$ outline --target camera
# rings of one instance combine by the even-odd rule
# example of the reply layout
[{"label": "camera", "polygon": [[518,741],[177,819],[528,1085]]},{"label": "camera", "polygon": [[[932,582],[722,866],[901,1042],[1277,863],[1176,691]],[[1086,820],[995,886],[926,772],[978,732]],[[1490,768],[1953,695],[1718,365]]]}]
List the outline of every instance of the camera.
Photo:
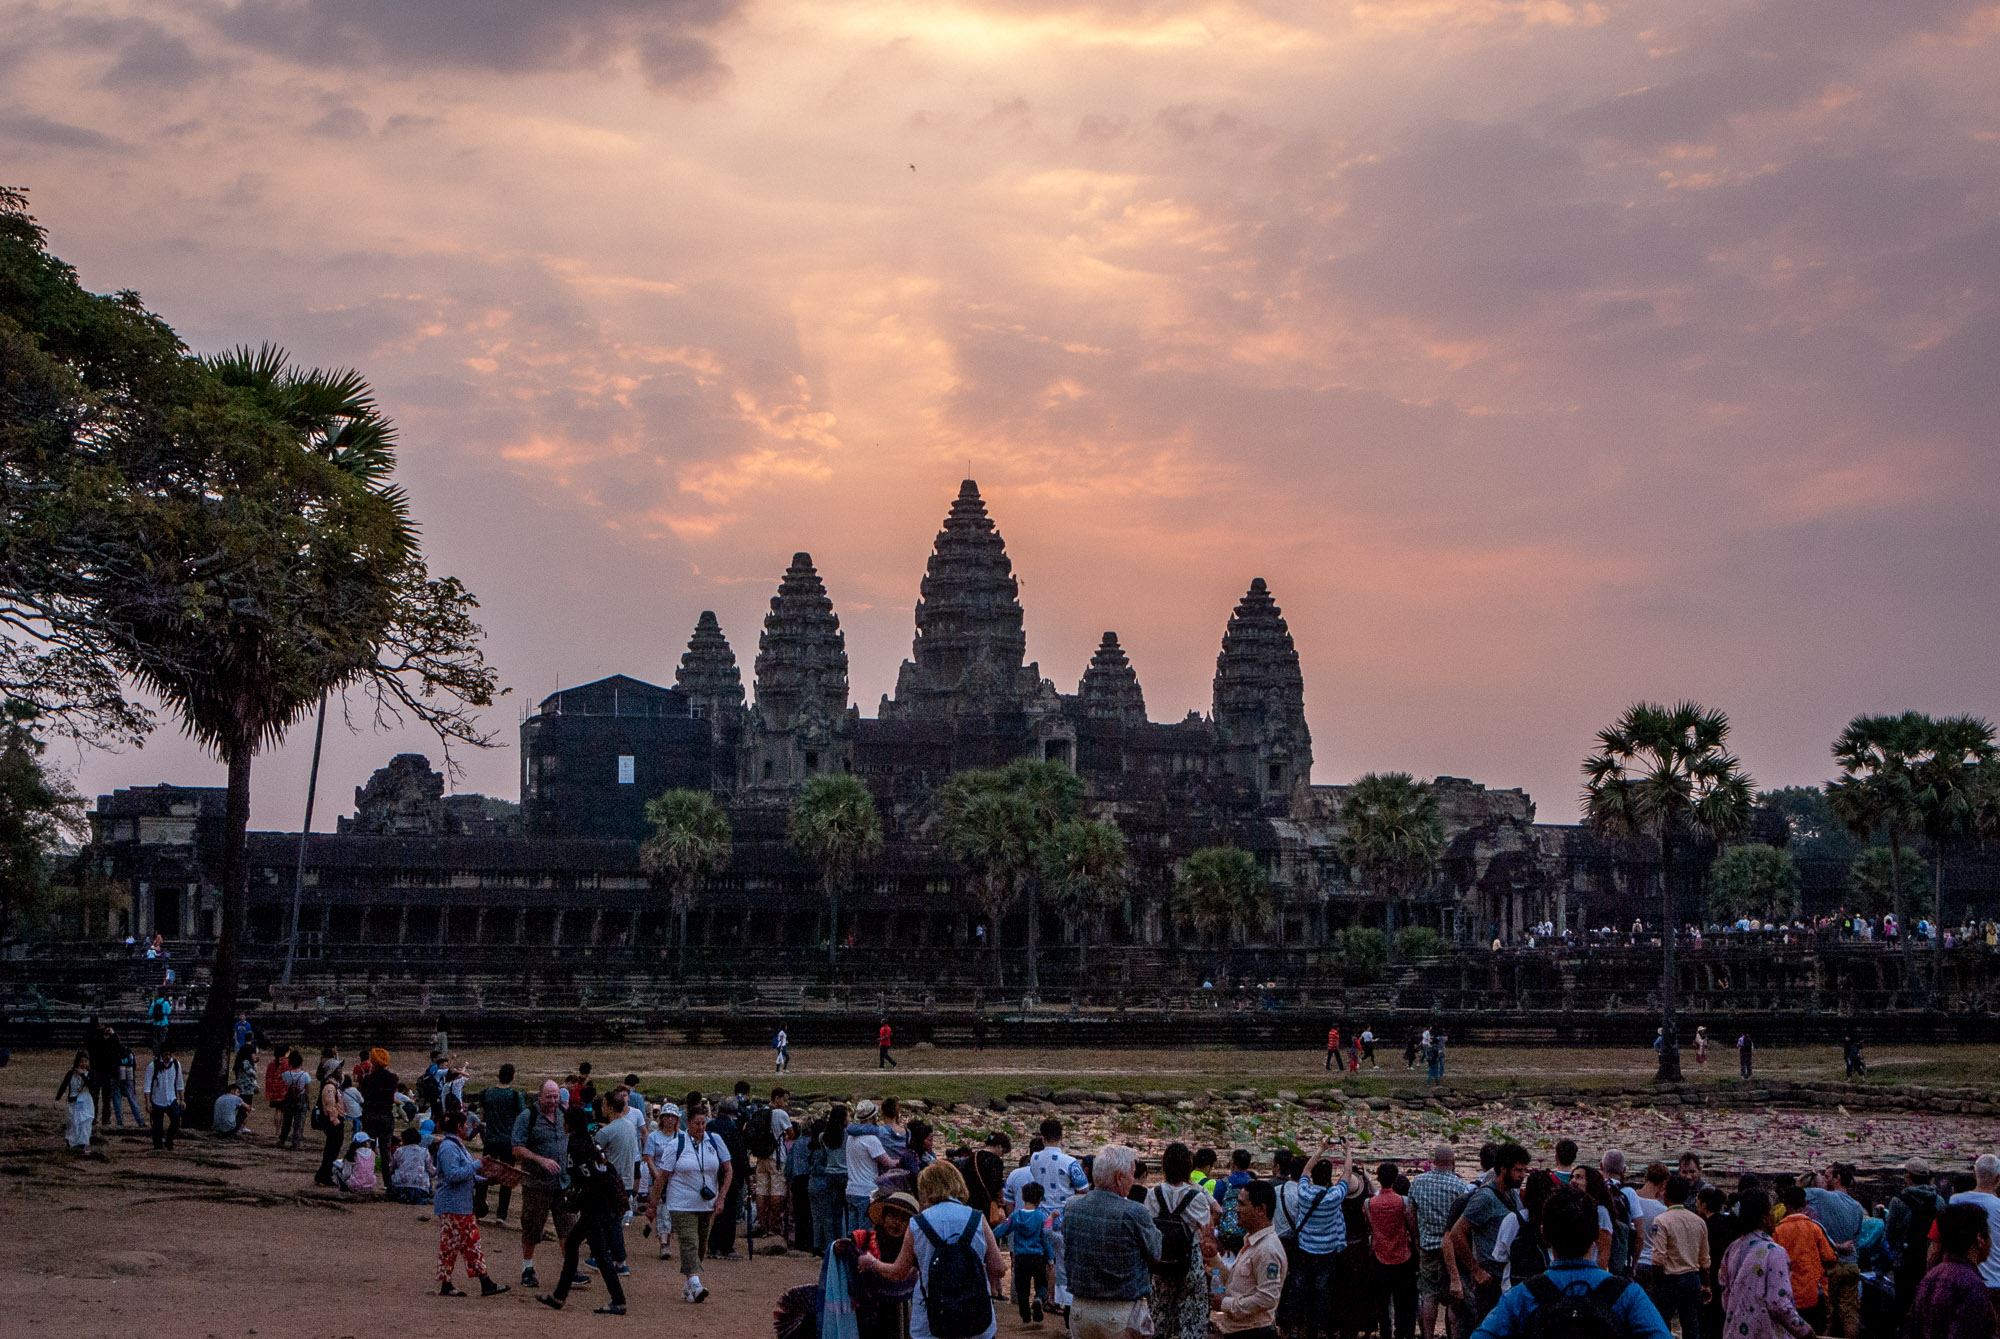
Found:
[{"label": "camera", "polygon": [[699,1188],[699,1196],[704,1202],[713,1201],[716,1197],[715,1191],[709,1187],[704,1185]]}]

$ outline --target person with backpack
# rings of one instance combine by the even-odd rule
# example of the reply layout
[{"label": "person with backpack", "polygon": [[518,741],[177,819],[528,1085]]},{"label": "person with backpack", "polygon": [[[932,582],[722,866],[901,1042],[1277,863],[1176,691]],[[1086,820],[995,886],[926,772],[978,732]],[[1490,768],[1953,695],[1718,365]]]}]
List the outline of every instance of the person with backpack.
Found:
[{"label": "person with backpack", "polygon": [[1149,1299],[1155,1334],[1161,1339],[1205,1339],[1209,1321],[1208,1270],[1218,1260],[1213,1227],[1221,1211],[1204,1189],[1191,1183],[1194,1156],[1186,1144],[1174,1141],[1165,1149],[1162,1159],[1163,1182],[1148,1189],[1143,1205],[1161,1234],[1160,1258],[1153,1270],[1153,1289]]},{"label": "person with backpack", "polygon": [[1531,1158],[1526,1148],[1508,1141],[1493,1148],[1492,1179],[1473,1190],[1447,1236],[1446,1255],[1470,1263],[1470,1269],[1447,1279],[1455,1301],[1463,1304],[1463,1328],[1471,1331],[1499,1301],[1503,1284],[1499,1273],[1489,1269],[1502,1224],[1509,1215],[1522,1210],[1520,1195]]},{"label": "person with backpack", "polygon": [[1945,1205],[1932,1184],[1929,1166],[1923,1159],[1911,1159],[1905,1166],[1906,1185],[1887,1206],[1885,1237],[1893,1263],[1893,1286],[1899,1318],[1907,1313],[1926,1271],[1931,1226]]},{"label": "person with backpack", "polygon": [[[1521,1208],[1502,1221],[1493,1249],[1492,1262],[1500,1267],[1502,1293],[1546,1271],[1548,1259],[1540,1228],[1547,1199],[1560,1187],[1548,1170],[1537,1169],[1530,1172],[1521,1192]],[[1698,1339],[1698,1334],[1690,1332],[1683,1339]]]},{"label": "person with backpack", "polygon": [[1598,1235],[1597,1205],[1581,1189],[1566,1187],[1554,1191],[1543,1205],[1540,1232],[1552,1258],[1545,1272],[1504,1294],[1475,1331],[1472,1339],[1670,1339],[1670,1333],[1653,1304],[1637,1286],[1598,1267],[1592,1258]]},{"label": "person with backpack", "polygon": [[1628,1165],[1621,1150],[1608,1148],[1601,1157],[1599,1166],[1610,1194],[1612,1236],[1609,1271],[1622,1277],[1632,1277],[1638,1252],[1638,1228],[1643,1212],[1637,1191],[1624,1183]]},{"label": "person with backpack", "polygon": [[679,1248],[679,1268],[684,1277],[683,1301],[702,1303],[709,1294],[699,1278],[715,1205],[725,1202],[733,1176],[733,1159],[726,1142],[709,1127],[706,1103],[691,1102],[686,1109],[686,1126],[655,1159],[664,1188],[663,1198]]},{"label": "person with backpack", "polygon": [[[512,1062],[500,1065],[495,1084],[484,1089],[476,1100],[479,1109],[484,1155],[505,1161],[512,1160],[511,1132],[525,1108],[525,1100],[519,1089],[513,1086],[516,1070]],[[489,1210],[489,1183],[482,1178],[476,1184],[474,1194],[475,1218],[485,1218]],[[514,1189],[503,1182],[499,1188],[497,1221],[505,1223]]]},{"label": "person with backpack", "polygon": [[[996,1239],[984,1218],[964,1203],[967,1191],[962,1177],[949,1161],[939,1161],[924,1169],[917,1178],[918,1215],[911,1219],[902,1247],[892,1262],[866,1255],[856,1258],[856,1268],[892,1284],[916,1277],[918,1284],[910,1312],[909,1339],[992,1339],[998,1327],[992,1301],[1005,1275],[1005,1262]],[[1089,1333],[1072,1327],[1072,1333],[1082,1339]],[[1139,1207],[1123,1200],[1136,1214]]]},{"label": "person with backpack", "polygon": [[186,1075],[170,1040],[159,1047],[154,1060],[148,1064],[144,1079],[145,1095],[154,1148],[171,1150],[180,1132]]},{"label": "person with backpack", "polygon": [[[588,1282],[589,1276],[579,1272],[580,1257],[586,1241],[597,1260],[613,1260],[613,1232],[629,1202],[623,1183],[588,1133],[569,1134],[567,1159],[570,1170],[570,1199],[575,1211],[575,1222],[563,1238],[563,1265],[560,1279],[551,1293],[537,1295],[537,1301],[554,1309],[561,1310],[573,1285]],[[610,1298],[596,1310],[596,1314],[626,1315],[626,1299],[618,1271],[606,1267],[600,1273]]]},{"label": "person with backpack", "polygon": [[772,1088],[769,1104],[757,1107],[748,1116],[744,1139],[745,1150],[751,1161],[751,1193],[754,1198],[758,1225],[768,1235],[784,1220],[790,1197],[789,1181],[785,1173],[783,1152],[793,1123],[788,1110],[789,1094],[782,1086]]},{"label": "person with backpack", "polygon": [[730,1156],[733,1174],[725,1185],[719,1190],[709,1231],[707,1253],[710,1258],[734,1260],[743,1258],[737,1249],[737,1235],[748,1178],[741,1170],[749,1165],[743,1113],[744,1098],[733,1096],[718,1102],[716,1116],[708,1124],[708,1132],[725,1145]]},{"label": "person with backpack", "polygon": [[1238,1193],[1242,1186],[1256,1179],[1251,1169],[1252,1157],[1248,1149],[1239,1148],[1232,1151],[1230,1171],[1217,1182],[1218,1189],[1212,1192],[1222,1208],[1217,1230],[1218,1248],[1226,1253],[1241,1249],[1247,1236],[1237,1220],[1237,1211],[1240,1206]]},{"label": "person with backpack", "polygon": [[294,1047],[286,1056],[287,1067],[282,1075],[285,1088],[282,1117],[277,1143],[282,1148],[289,1137],[289,1147],[295,1152],[301,1148],[311,1101],[311,1074],[305,1069],[303,1053]]},{"label": "person with backpack", "polygon": [[1723,1294],[1724,1314],[1723,1333],[1731,1339],[1774,1339],[1780,1332],[1802,1339],[1812,1339],[1813,1330],[1794,1304],[1790,1261],[1785,1251],[1772,1237],[1773,1220],[1771,1198],[1762,1188],[1742,1191],[1737,1210],[1745,1232],[1732,1243],[1718,1268],[1718,1284]]}]

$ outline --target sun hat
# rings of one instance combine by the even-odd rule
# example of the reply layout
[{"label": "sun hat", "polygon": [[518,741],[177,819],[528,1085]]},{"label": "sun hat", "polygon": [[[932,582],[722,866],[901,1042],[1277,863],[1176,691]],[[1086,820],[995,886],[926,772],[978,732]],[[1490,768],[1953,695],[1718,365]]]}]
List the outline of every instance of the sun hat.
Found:
[{"label": "sun hat", "polygon": [[879,1108],[873,1100],[863,1099],[855,1104],[853,1111],[853,1120],[857,1123],[866,1123],[878,1113]]},{"label": "sun hat", "polygon": [[871,1222],[880,1227],[886,1210],[897,1209],[914,1218],[921,1211],[917,1199],[907,1191],[899,1190],[883,1191],[879,1190],[871,1197],[868,1209],[868,1215]]}]

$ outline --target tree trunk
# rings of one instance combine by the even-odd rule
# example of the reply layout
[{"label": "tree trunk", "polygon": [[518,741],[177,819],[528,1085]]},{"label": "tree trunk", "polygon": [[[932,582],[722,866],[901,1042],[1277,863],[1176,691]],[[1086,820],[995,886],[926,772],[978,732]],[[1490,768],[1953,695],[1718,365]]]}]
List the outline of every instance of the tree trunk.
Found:
[{"label": "tree trunk", "polygon": [[991,945],[995,975],[996,989],[1004,989],[1004,963],[1001,953],[1001,938],[1002,912],[988,910],[989,918],[991,922]]},{"label": "tree trunk", "polygon": [[830,926],[828,956],[829,973],[837,972],[837,961],[836,956],[839,938],[839,912],[838,881],[830,870],[824,875],[827,899],[829,903]]},{"label": "tree trunk", "polygon": [[1902,855],[1900,836],[1893,821],[1889,826],[1891,861],[1891,895],[1898,926],[1898,938],[1903,971],[1903,993],[1907,996],[1914,996],[1918,989],[1918,971],[1915,955],[1915,924],[1908,916],[1908,902],[1900,875],[1900,867]]},{"label": "tree trunk", "polygon": [[1039,916],[1039,881],[1031,879],[1028,883],[1027,896],[1028,924],[1027,947],[1027,988],[1031,994],[1039,990],[1038,964]]},{"label": "tree trunk", "polygon": [[1943,912],[1943,873],[1945,858],[1944,845],[1941,840],[1934,843],[1933,938],[1933,964],[1928,998],[1934,1008],[1942,1002],[1944,990],[1943,936],[1945,922]]},{"label": "tree trunk", "polygon": [[1671,836],[1663,834],[1660,839],[1659,873],[1661,885],[1662,917],[1662,978],[1661,982],[1662,1038],[1656,1083],[1680,1083],[1682,1079],[1677,1033],[1677,982],[1676,963],[1677,911],[1672,882]]},{"label": "tree trunk", "polygon": [[255,748],[246,743],[231,747],[226,755],[228,774],[221,880],[221,921],[207,999],[199,1021],[193,1058],[188,1070],[184,1119],[192,1128],[207,1128],[215,1101],[226,1085],[238,991],[240,942],[247,922],[248,885],[247,832],[250,809],[250,777]]},{"label": "tree trunk", "polygon": [[678,932],[677,937],[677,978],[685,980],[686,969],[685,965],[687,941],[688,905],[683,901],[677,909]]}]

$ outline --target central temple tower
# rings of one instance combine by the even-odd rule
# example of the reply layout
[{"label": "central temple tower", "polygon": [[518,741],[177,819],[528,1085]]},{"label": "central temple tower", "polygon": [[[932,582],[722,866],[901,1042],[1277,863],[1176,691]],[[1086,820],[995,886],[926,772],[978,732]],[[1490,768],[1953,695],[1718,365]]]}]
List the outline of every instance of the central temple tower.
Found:
[{"label": "central temple tower", "polygon": [[1037,697],[1040,684],[1039,666],[1024,663],[1026,647],[1023,610],[1005,546],[973,479],[964,480],[934,545],[915,610],[916,631],[912,657],[901,665],[894,699],[883,699],[881,714],[885,719],[1021,712]]}]

